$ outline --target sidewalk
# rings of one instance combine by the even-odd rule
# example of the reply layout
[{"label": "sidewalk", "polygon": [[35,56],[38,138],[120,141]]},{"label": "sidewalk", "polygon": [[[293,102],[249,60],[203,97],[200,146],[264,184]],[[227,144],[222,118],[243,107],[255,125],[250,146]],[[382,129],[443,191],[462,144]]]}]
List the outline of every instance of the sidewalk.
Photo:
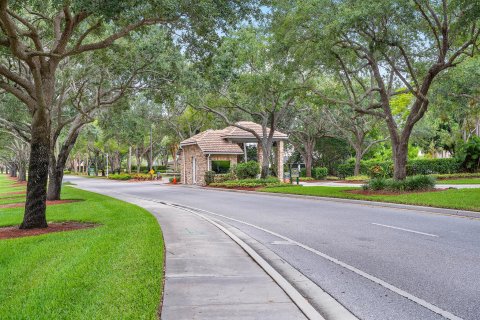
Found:
[{"label": "sidewalk", "polygon": [[149,201],[129,198],[129,202],[134,203],[152,212],[157,218],[162,228],[166,247],[166,262],[165,291],[161,319],[166,320],[199,319],[241,319],[284,320],[306,319],[302,313],[286,294],[241,248],[219,229],[201,218],[185,211]]}]

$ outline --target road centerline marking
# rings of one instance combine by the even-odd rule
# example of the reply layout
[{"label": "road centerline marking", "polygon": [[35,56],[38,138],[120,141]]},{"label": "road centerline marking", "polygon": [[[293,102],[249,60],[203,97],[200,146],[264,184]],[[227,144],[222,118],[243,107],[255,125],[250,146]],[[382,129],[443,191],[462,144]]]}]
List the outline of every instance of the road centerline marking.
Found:
[{"label": "road centerline marking", "polygon": [[417,231],[409,229],[398,227],[383,224],[375,223],[370,223],[373,225],[384,227],[388,228],[393,229],[404,231],[412,233],[419,234],[432,237],[439,237],[438,235]]},{"label": "road centerline marking", "polygon": [[206,210],[170,202],[147,198],[143,198],[139,196],[134,196],[122,193],[118,193],[118,194],[140,199],[159,203],[165,205],[174,207],[188,211],[191,210],[208,214],[220,217],[246,225],[293,243],[300,247],[344,268],[385,288],[411,301],[416,303],[433,312],[440,315],[449,320],[463,320],[462,318],[457,316],[452,313],[413,295],[381,279],[367,273],[357,268],[337,259],[304,244],[282,235],[259,226],[240,220]]},{"label": "road centerline marking", "polygon": [[198,211],[220,217],[246,225],[265,232],[285,240],[293,243],[302,248],[328,260],[346,269],[355,273],[360,276],[380,285],[381,286],[407,299],[420,305],[429,310],[442,316],[447,319],[454,320],[463,320],[462,318],[455,315],[450,312],[430,303],[407,292],[381,279],[369,274],[346,263],[308,246],[304,244],[270,230],[263,228],[247,222],[209,211],[184,205],[153,200],[153,201],[179,208]]}]

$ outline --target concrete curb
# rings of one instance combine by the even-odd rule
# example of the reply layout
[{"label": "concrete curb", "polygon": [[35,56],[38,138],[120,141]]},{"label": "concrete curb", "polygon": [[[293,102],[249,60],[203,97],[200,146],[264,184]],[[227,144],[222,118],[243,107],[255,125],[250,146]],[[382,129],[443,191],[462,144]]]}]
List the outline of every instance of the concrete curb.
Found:
[{"label": "concrete curb", "polygon": [[218,228],[227,235],[243,249],[278,285],[290,298],[306,317],[311,320],[330,320],[323,317],[297,289],[286,279],[278,272],[250,246],[231,231],[231,229],[228,229],[213,219],[209,218],[202,214],[186,208],[165,202],[160,202],[165,205],[166,205],[189,212],[198,216],[217,227]]},{"label": "concrete curb", "polygon": [[322,201],[338,202],[343,203],[364,205],[374,207],[382,207],[403,210],[429,213],[475,219],[480,219],[480,212],[443,208],[423,206],[402,204],[363,200],[350,199],[326,197],[318,196],[300,195],[279,193],[251,191],[231,189],[221,188],[213,188],[182,186],[180,187],[195,188],[202,190],[207,190],[242,193],[249,194],[264,195],[280,197],[286,198],[303,199]]},{"label": "concrete curb", "polygon": [[216,222],[235,235],[247,244],[269,264],[289,282],[326,320],[358,320],[358,318],[316,284],[267,247],[238,229],[222,221],[215,219]]}]

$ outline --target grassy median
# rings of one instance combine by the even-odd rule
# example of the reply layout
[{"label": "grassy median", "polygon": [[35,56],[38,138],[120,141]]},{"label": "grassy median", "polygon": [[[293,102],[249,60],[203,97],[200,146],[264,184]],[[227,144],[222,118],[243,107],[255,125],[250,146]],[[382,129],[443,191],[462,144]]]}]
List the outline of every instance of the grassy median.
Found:
[{"label": "grassy median", "polygon": [[[470,178],[468,179],[461,179],[443,180],[437,180],[437,184],[475,184],[479,184],[480,185],[480,178]],[[480,186],[478,187],[480,188]]]},{"label": "grassy median", "polygon": [[[48,222],[74,221],[91,222],[96,223],[98,227],[71,231],[52,233],[42,235],[0,240],[0,319],[156,319],[161,298],[163,278],[164,255],[161,231],[155,218],[144,209],[112,198],[66,186],[62,195],[64,199],[76,199],[82,201],[50,206],[46,209]],[[23,208],[0,209],[0,226],[18,225],[22,220]],[[13,183],[4,175],[0,175],[0,197],[23,188],[9,188]]]},{"label": "grassy median", "polygon": [[393,195],[366,195],[350,193],[347,191],[358,190],[358,188],[346,187],[326,187],[322,186],[306,187],[301,186],[297,187],[293,187],[265,188],[258,191],[267,192],[290,194],[314,196],[364,200],[386,202],[437,207],[463,210],[480,211],[480,188],[470,189],[451,189],[440,191],[430,192],[408,193]]}]

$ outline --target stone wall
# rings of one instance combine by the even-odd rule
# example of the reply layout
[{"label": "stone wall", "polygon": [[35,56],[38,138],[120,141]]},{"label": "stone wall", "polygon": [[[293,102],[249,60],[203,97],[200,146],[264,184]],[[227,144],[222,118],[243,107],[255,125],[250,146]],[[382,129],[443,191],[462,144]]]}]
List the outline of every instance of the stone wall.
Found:
[{"label": "stone wall", "polygon": [[194,184],[193,177],[193,158],[197,159],[196,160],[196,184],[201,185],[205,185],[205,173],[208,169],[207,158],[198,146],[199,145],[190,145],[182,147],[181,159],[182,172],[182,183],[187,184]]},{"label": "stone wall", "polygon": [[[180,156],[180,171],[182,176],[181,181],[184,184],[194,184],[193,179],[193,156],[196,160],[196,185],[205,185],[205,172],[208,171],[208,156],[204,155],[200,148],[196,145],[183,146]],[[210,155],[210,161],[215,160],[226,160],[231,162],[231,166],[237,164],[237,155]]]}]

